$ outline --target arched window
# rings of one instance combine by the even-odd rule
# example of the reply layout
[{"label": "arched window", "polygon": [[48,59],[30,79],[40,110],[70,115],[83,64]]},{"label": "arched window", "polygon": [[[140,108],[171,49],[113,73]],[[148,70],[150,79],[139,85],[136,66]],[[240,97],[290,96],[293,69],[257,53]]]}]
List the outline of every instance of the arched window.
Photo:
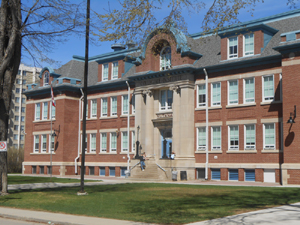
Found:
[{"label": "arched window", "polygon": [[171,47],[169,46],[164,47],[161,51],[160,56],[160,70],[163,71],[161,70],[166,70],[171,68]]},{"label": "arched window", "polygon": [[47,70],[44,74],[44,86],[50,85],[49,84],[49,73]]}]

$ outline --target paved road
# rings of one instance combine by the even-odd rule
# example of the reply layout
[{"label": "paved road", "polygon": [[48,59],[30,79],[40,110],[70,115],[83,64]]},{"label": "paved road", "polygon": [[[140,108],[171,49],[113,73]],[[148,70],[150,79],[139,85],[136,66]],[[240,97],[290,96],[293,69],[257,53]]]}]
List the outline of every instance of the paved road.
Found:
[{"label": "paved road", "polygon": [[28,222],[16,220],[11,219],[3,218],[0,217],[0,224],[3,225],[46,225],[46,223],[42,223]]}]

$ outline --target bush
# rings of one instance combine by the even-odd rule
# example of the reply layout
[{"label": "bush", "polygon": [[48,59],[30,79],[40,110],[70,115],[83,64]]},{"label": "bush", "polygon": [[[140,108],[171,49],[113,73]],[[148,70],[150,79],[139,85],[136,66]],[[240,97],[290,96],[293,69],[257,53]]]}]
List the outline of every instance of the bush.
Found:
[{"label": "bush", "polygon": [[25,149],[21,148],[16,149],[18,148],[9,147],[7,153],[7,157],[8,173],[22,173],[22,164],[24,160],[24,150]]}]

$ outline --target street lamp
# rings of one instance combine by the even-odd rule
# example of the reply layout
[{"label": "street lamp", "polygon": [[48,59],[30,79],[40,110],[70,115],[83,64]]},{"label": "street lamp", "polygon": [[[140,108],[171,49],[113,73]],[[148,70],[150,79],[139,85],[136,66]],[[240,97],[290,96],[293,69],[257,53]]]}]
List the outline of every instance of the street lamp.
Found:
[{"label": "street lamp", "polygon": [[296,105],[294,105],[294,118],[292,118],[293,113],[290,113],[290,117],[288,121],[286,122],[291,124],[295,123],[294,119],[296,118]]},{"label": "street lamp", "polygon": [[138,126],[137,129],[137,134],[136,149],[136,154],[135,159],[140,159],[139,152],[139,142],[140,144],[139,139],[139,134],[140,126]]}]

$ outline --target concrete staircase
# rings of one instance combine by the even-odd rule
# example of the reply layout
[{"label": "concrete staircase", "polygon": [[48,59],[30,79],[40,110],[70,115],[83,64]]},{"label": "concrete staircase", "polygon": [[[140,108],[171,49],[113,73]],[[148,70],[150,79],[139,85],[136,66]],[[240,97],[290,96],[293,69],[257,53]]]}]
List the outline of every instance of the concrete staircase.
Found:
[{"label": "concrete staircase", "polygon": [[[144,171],[141,170],[140,164],[136,165],[133,169],[132,167],[130,178],[134,179],[147,180],[147,179],[154,180],[167,180],[171,179],[170,175],[158,166],[155,162],[155,161],[150,159],[145,161],[146,167]],[[131,166],[133,166],[140,161],[134,161],[131,163],[135,163]]]}]

